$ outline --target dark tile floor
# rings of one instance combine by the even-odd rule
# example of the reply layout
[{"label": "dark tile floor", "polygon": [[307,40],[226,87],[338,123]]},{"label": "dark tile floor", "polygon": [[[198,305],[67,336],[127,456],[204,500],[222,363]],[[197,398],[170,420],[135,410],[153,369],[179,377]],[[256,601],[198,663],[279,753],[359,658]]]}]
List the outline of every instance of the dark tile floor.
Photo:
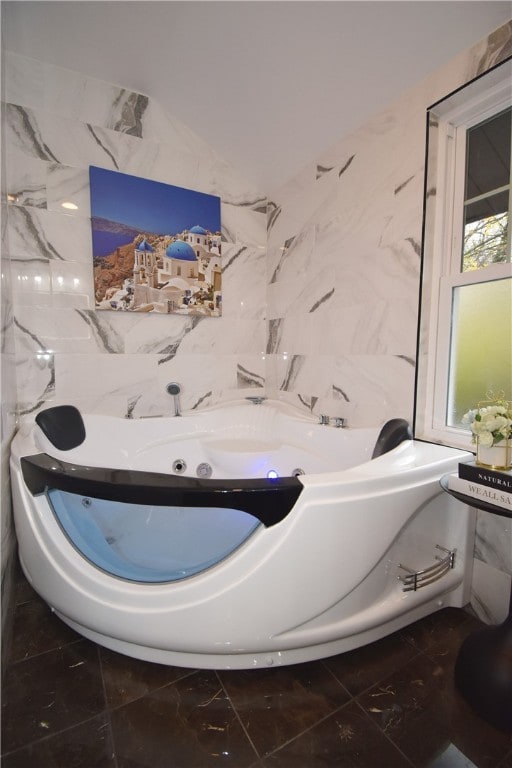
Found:
[{"label": "dark tile floor", "polygon": [[229,671],[198,671],[152,664],[122,656],[81,638],[55,617],[20,575],[18,582],[13,646],[5,676],[2,703],[2,768],[206,768],[223,765],[232,768],[327,768],[512,768],[512,736],[493,729],[472,712],[453,687],[453,667],[456,653],[464,637],[480,625],[476,619],[461,610],[445,609],[391,636],[363,648],[321,661],[269,670]]}]

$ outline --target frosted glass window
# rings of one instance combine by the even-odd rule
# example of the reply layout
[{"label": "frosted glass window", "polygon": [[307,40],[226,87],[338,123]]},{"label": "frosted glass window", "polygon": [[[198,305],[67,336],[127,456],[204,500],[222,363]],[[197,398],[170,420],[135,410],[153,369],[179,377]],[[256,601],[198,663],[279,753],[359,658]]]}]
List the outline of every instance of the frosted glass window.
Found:
[{"label": "frosted glass window", "polygon": [[512,390],[512,278],[459,286],[453,289],[453,304],[450,367],[450,395],[448,401],[447,422],[449,426],[460,426],[463,414],[485,398],[488,391],[501,392],[508,398]]}]

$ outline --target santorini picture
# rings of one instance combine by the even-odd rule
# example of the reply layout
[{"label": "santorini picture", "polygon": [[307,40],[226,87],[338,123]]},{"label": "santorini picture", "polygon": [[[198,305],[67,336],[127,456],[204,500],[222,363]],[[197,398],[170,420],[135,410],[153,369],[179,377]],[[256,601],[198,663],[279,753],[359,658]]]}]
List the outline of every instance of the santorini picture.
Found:
[{"label": "santorini picture", "polygon": [[96,167],[89,166],[95,309],[110,311],[220,316],[222,311],[220,198],[199,192]]}]

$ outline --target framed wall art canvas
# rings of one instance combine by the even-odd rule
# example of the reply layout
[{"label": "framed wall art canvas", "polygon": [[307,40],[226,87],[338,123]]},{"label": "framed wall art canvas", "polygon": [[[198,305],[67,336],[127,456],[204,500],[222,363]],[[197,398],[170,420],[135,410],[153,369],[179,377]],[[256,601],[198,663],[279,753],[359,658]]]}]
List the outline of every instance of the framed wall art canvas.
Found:
[{"label": "framed wall art canvas", "polygon": [[187,314],[206,316],[220,316],[222,311],[221,275],[222,271],[220,197],[91,166],[89,170],[95,305],[98,310],[130,312]]}]

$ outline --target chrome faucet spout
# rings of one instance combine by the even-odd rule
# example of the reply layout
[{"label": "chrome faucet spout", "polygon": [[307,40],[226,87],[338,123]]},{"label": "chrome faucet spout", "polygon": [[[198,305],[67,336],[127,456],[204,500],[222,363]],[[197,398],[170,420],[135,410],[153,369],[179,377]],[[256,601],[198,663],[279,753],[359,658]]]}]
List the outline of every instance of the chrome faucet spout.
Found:
[{"label": "chrome faucet spout", "polygon": [[174,399],[174,416],[181,416],[180,394],[181,390],[181,386],[176,382],[172,382],[167,385],[166,390]]}]

